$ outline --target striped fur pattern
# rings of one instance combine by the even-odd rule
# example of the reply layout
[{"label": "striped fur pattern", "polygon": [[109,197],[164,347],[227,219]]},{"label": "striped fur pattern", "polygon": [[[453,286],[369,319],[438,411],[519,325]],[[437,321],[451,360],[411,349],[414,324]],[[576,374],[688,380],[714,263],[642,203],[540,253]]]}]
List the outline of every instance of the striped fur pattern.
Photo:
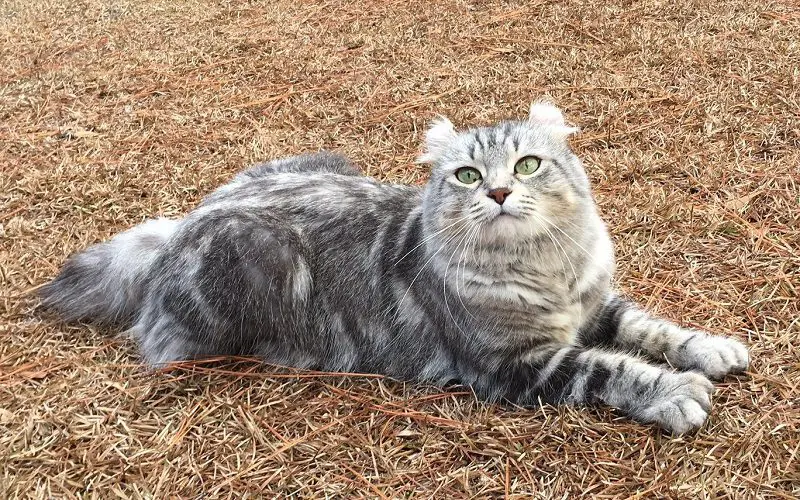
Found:
[{"label": "striped fur pattern", "polygon": [[[615,265],[611,241],[597,212],[583,166],[567,145],[572,132],[557,107],[537,102],[527,119],[460,131],[442,117],[428,130],[423,161],[432,165],[430,180],[424,188],[382,183],[360,174],[345,158],[326,152],[268,162],[247,170],[211,194],[182,220],[155,220],[136,227],[70,258],[56,279],[41,290],[44,303],[70,320],[82,319],[124,325],[138,341],[144,358],[152,366],[212,355],[256,355],[274,364],[334,371],[378,372],[400,379],[469,385],[482,399],[534,406],[544,403],[607,404],[640,421],[655,423],[676,434],[702,426],[709,412],[712,384],[707,379],[746,369],[749,355],[741,343],[655,319],[616,295],[609,285]],[[538,171],[527,174],[515,172],[515,162],[528,155],[540,158]],[[455,172],[466,165],[480,172],[479,182],[463,183]]]}]

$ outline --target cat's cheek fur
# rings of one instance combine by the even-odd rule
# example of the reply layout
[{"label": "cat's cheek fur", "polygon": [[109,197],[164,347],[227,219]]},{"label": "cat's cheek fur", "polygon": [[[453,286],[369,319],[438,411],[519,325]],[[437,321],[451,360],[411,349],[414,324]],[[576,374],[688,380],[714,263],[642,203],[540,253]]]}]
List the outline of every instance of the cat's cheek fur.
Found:
[{"label": "cat's cheek fur", "polygon": [[581,212],[577,202],[576,197],[569,189],[565,189],[556,193],[552,192],[540,193],[537,198],[537,212],[546,222],[559,228],[571,222],[575,219],[575,215]]}]

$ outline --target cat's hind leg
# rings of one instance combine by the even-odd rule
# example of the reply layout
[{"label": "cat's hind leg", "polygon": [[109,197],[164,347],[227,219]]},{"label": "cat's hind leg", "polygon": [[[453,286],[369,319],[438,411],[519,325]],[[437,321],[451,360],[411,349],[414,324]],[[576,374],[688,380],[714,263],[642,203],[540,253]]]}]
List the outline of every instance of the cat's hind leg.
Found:
[{"label": "cat's hind leg", "polygon": [[185,226],[174,238],[155,267],[155,274],[141,314],[131,333],[138,341],[145,360],[151,365],[161,365],[174,361],[221,355],[261,355],[276,362],[285,359],[273,360],[263,350],[264,345],[274,346],[283,353],[301,351],[306,347],[305,336],[298,334],[305,326],[313,281],[300,238],[292,229],[271,215],[227,209],[187,219]]},{"label": "cat's hind leg", "polygon": [[579,337],[582,345],[589,346],[607,346],[634,352],[640,352],[655,360],[669,363],[673,367],[683,370],[699,370],[711,378],[719,379],[730,373],[737,373],[746,370],[749,364],[749,355],[746,347],[739,341],[729,338],[712,335],[703,331],[684,328],[670,321],[654,317],[626,300],[612,295],[606,301],[594,323],[582,331]]}]

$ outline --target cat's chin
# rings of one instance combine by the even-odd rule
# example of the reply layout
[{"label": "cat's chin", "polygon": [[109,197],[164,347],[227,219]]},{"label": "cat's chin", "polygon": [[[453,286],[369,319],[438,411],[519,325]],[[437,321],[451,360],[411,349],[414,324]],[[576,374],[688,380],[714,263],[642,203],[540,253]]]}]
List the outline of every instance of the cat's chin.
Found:
[{"label": "cat's chin", "polygon": [[509,242],[525,238],[531,234],[530,229],[530,223],[525,219],[518,216],[507,213],[500,213],[485,225],[483,232],[484,238],[495,242]]},{"label": "cat's chin", "polygon": [[517,245],[521,244],[528,245],[531,240],[543,237],[551,237],[553,230],[549,230],[541,221],[534,218],[505,213],[499,213],[492,219],[485,224],[482,233],[483,240],[485,243]]}]

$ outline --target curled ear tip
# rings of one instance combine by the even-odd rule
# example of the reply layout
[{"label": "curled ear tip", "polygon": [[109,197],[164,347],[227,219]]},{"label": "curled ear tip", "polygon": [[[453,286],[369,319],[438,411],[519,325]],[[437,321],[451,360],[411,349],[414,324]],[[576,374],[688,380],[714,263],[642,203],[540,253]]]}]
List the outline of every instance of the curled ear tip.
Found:
[{"label": "curled ear tip", "polygon": [[446,116],[442,115],[436,115],[430,122],[430,128],[454,128],[452,123]]},{"label": "curled ear tip", "polygon": [[581,131],[580,127],[574,126],[571,126],[567,127],[567,136],[577,135],[581,133]]},{"label": "curled ear tip", "polygon": [[567,125],[559,126],[553,127],[551,133],[555,136],[560,138],[565,139],[580,132],[580,128],[575,126]]},{"label": "curled ear tip", "polygon": [[544,95],[539,97],[532,102],[530,107],[536,107],[538,106],[559,109],[556,100],[552,97],[548,95]]},{"label": "curled ear tip", "polygon": [[561,114],[562,112],[558,106],[551,102],[538,101],[531,104],[530,109],[531,112],[555,113]]},{"label": "curled ear tip", "polygon": [[539,106],[558,107],[554,99],[548,96],[544,96],[537,99],[532,102],[531,106]]},{"label": "curled ear tip", "polygon": [[537,123],[551,125],[565,125],[565,120],[562,112],[554,103],[539,100],[533,103],[530,108],[529,115],[529,120]]},{"label": "curled ear tip", "polygon": [[422,154],[417,157],[413,162],[415,165],[428,164],[432,162],[432,158],[427,154]]},{"label": "curled ear tip", "polygon": [[436,118],[432,121],[425,135],[429,149],[448,142],[456,135],[455,129],[451,121],[444,116]]}]

